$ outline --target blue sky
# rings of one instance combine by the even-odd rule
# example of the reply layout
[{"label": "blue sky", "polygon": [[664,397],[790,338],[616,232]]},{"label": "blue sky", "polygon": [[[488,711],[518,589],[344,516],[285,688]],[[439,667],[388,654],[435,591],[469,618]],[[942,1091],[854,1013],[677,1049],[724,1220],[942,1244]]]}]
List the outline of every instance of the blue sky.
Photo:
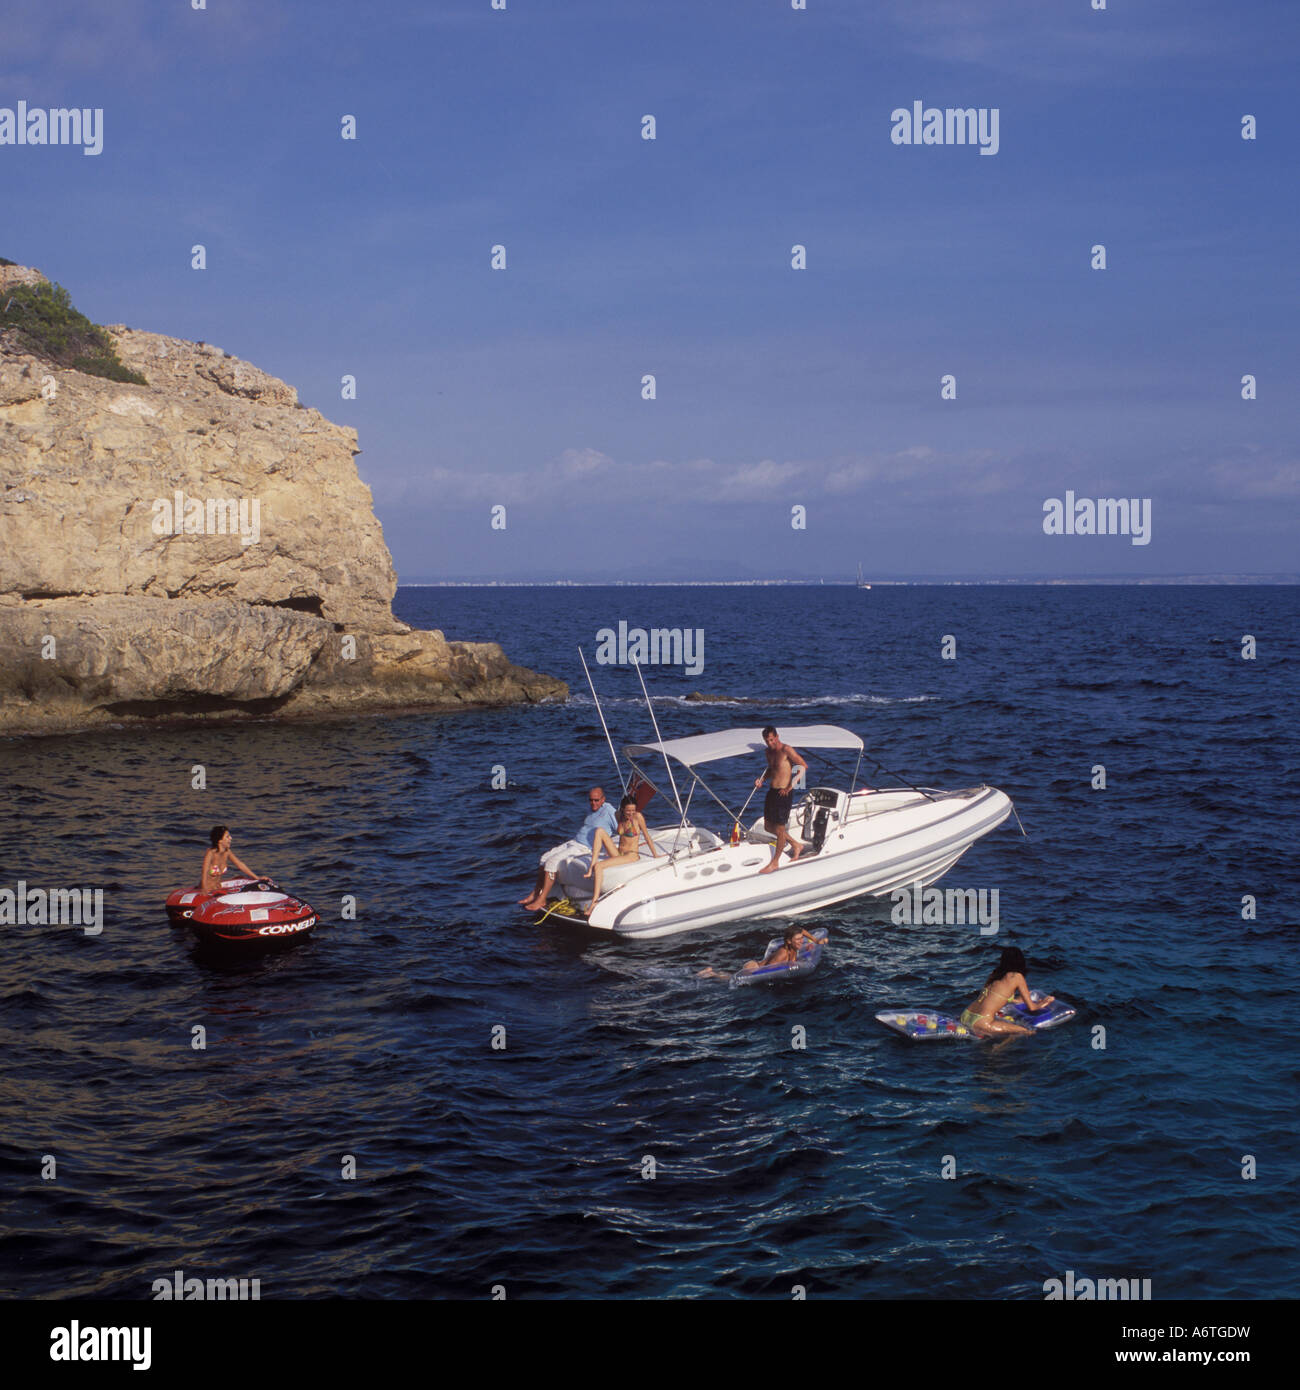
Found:
[{"label": "blue sky", "polygon": [[[0,105],[104,107],[104,153],[0,145],[0,255],[42,268],[93,318],[213,342],[296,385],[305,401],[360,432],[359,459],[402,579],[849,577],[861,561],[872,576],[1294,572],[1299,514],[1296,93],[1300,8],[1290,0],[1114,0],[1100,13],[1085,0],[842,0],[624,3],[345,3],[214,0],[200,13],[179,2],[5,6]],[[1076,495],[1151,497],[1153,541],[1043,535],[1043,500]],[[890,112],[913,104],[999,109],[1000,150],[892,144]],[[207,245],[208,270],[189,269],[192,243]],[[339,399],[343,373],[358,377],[358,400]],[[1109,269],[1089,269],[1092,244],[1105,243]],[[1259,400],[1241,401],[1243,374],[1258,376]],[[338,138],[343,114],[357,116],[358,140]],[[508,270],[489,269],[493,244],[507,246]],[[1259,139],[1240,139],[1242,114],[1258,118]],[[790,269],[793,244],[807,246],[809,269]],[[956,375],[957,400],[939,399],[943,374]],[[641,400],[642,374],[656,375],[658,399]],[[657,140],[640,139],[644,114],[656,116]],[[496,503],[507,507],[505,532],[489,527]],[[807,508],[807,530],[791,529],[792,506]]]}]

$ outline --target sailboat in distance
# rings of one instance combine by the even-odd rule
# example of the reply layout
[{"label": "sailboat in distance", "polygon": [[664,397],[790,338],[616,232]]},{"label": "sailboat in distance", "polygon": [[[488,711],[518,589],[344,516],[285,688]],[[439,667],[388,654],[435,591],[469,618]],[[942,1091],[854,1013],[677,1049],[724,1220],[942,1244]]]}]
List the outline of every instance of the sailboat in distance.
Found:
[{"label": "sailboat in distance", "polygon": [[870,590],[872,584],[864,581],[861,563],[859,563],[858,568],[856,588],[861,589]]}]

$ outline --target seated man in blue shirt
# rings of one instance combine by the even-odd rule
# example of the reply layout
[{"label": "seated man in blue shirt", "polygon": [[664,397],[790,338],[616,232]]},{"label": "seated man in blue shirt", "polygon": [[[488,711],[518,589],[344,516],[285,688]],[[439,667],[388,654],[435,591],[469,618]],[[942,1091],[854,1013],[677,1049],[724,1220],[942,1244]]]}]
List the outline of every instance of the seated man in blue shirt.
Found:
[{"label": "seated man in blue shirt", "polygon": [[520,905],[530,911],[540,910],[545,904],[549,893],[562,864],[571,857],[590,854],[596,828],[602,828],[612,836],[617,827],[617,818],[613,807],[607,802],[602,788],[596,785],[588,792],[589,813],[574,838],[546,852],[540,857],[538,873],[533,890],[526,898],[520,900]]}]

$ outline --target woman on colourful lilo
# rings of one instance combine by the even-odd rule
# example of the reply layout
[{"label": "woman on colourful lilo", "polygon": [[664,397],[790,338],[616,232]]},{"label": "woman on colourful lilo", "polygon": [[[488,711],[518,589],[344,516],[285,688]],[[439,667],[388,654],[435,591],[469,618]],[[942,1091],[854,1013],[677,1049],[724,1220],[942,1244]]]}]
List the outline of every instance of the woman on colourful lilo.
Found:
[{"label": "woman on colourful lilo", "polygon": [[1048,996],[1036,1003],[1032,1000],[1025,976],[1027,963],[1019,947],[1002,948],[999,962],[989,976],[979,997],[961,1013],[960,1022],[981,1037],[1023,1034],[1031,1034],[1033,1030],[997,1017],[999,1012],[1018,997],[1031,1012],[1039,1012],[1053,1002],[1054,996]]}]

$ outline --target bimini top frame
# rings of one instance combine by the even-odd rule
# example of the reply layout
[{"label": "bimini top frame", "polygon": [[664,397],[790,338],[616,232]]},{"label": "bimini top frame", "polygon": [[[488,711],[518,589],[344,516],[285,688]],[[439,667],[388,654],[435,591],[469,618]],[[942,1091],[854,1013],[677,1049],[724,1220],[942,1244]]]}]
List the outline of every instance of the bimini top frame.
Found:
[{"label": "bimini top frame", "polygon": [[[645,744],[625,746],[624,753],[642,779],[653,786],[653,781],[635,761],[637,757],[661,755],[666,761],[670,758],[688,769],[691,779],[691,787],[684,804],[678,803],[681,827],[688,824],[690,802],[696,786],[701,787],[722,809],[733,822],[739,823],[749,799],[739,812],[732,811],[694,769],[700,764],[730,758],[766,754],[767,748],[759,728],[726,730]],[[859,766],[864,748],[863,740],[857,735],[837,726],[818,725],[794,727],[788,726],[777,730],[781,739],[795,747],[851,750],[857,752]],[[856,765],[852,782],[856,786],[857,772]]]}]

